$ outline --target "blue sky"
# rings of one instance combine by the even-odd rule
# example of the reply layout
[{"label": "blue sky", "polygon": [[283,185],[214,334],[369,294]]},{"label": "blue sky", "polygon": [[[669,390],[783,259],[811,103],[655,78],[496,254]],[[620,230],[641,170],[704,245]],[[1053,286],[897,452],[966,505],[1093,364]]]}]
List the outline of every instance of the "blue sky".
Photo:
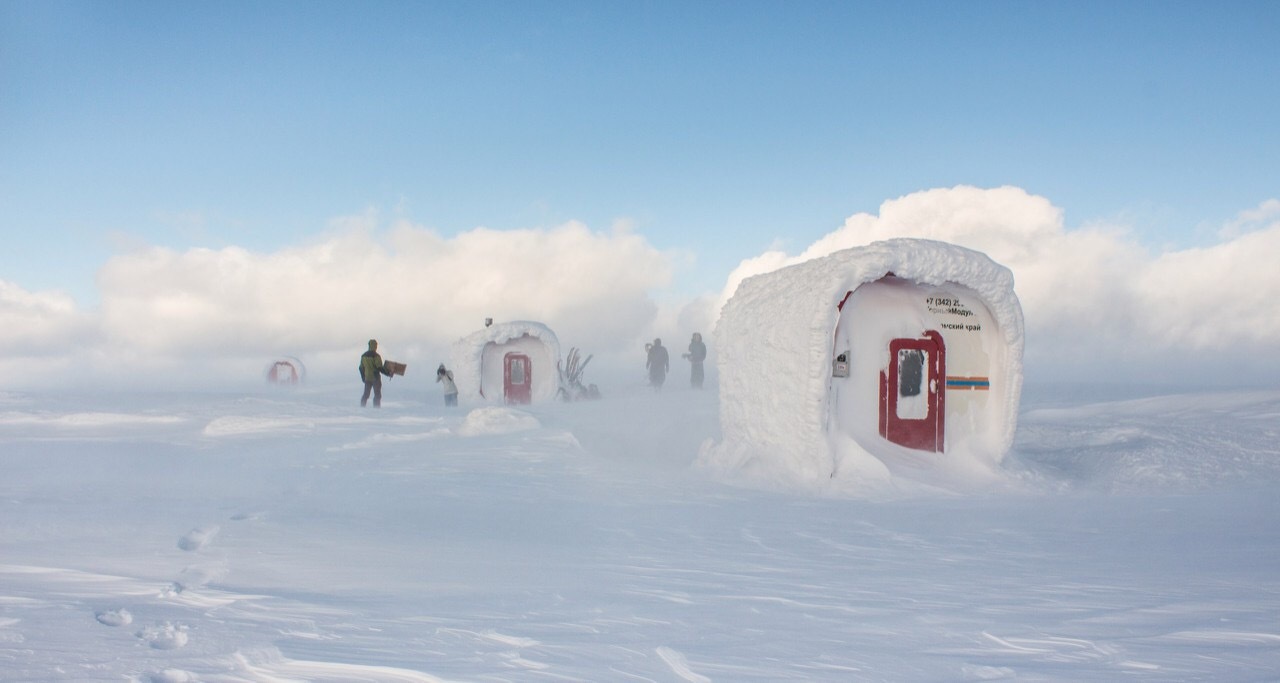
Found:
[{"label": "blue sky", "polygon": [[1150,243],[1196,244],[1209,226],[1277,194],[1280,175],[1280,5],[1269,3],[783,3],[613,3],[591,2],[361,3],[5,2],[1,15],[0,220],[6,239],[0,277],[31,289],[61,288],[89,298],[95,268],[132,239],[170,247],[241,245],[266,250],[307,239],[334,217],[373,208],[450,234],[479,226],[528,229],[577,219],[598,230],[626,218],[658,248],[691,250],[700,266],[682,275],[690,287],[717,287],[727,269],[776,242],[798,249],[851,215],[912,191],[962,184],[1023,187],[1065,209],[1068,226],[1121,216]]},{"label": "blue sky", "polygon": [[[1100,349],[1063,331],[1093,328],[1105,313],[1121,366],[1156,339],[1185,361],[1236,348],[1267,349],[1279,343],[1280,287],[1272,261],[1280,236],[1280,2],[697,2],[0,2],[0,354],[66,352],[60,361],[71,377],[86,363],[120,369],[140,345],[180,358],[230,349],[254,360],[268,349],[338,358],[370,336],[413,341],[431,359],[485,316],[542,319],[597,346],[628,354],[639,339],[713,329],[719,305],[740,277],[836,246],[901,235],[943,239],[985,251],[1013,269],[1029,326],[1028,350],[1056,360],[1061,348],[1087,359]],[[1154,319],[1150,311],[1183,311],[1186,286],[1210,291],[1174,321]],[[308,322],[281,326],[274,312],[284,307]],[[352,331],[351,316],[372,314]]]}]

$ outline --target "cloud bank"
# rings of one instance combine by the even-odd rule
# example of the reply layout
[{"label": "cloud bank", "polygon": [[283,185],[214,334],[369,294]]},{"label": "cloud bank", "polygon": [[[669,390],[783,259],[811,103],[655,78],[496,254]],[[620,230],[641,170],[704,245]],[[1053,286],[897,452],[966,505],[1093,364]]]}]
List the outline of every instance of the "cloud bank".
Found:
[{"label": "cloud bank", "polygon": [[77,310],[74,300],[67,295],[57,292],[31,293],[12,283],[0,280],[0,358],[16,357],[28,360],[53,358],[89,341],[92,325],[90,318]]},{"label": "cloud bank", "polygon": [[894,237],[916,237],[942,240],[983,251],[1012,270],[1027,322],[1028,366],[1056,378],[1116,379],[1112,373],[1130,371],[1145,381],[1175,381],[1181,372],[1188,380],[1250,380],[1249,369],[1276,371],[1275,349],[1280,348],[1280,268],[1275,267],[1275,255],[1280,253],[1280,201],[1273,200],[1243,212],[1222,227],[1218,244],[1156,254],[1141,246],[1122,225],[1095,224],[1068,231],[1061,210],[1046,199],[1012,186],[990,189],[962,186],[919,192],[882,203],[878,214],[859,213],[794,257],[774,250],[743,262],[730,275],[721,299],[725,301],[744,278],[846,248]]},{"label": "cloud bank", "polygon": [[563,343],[597,355],[592,371],[643,366],[642,341],[658,333],[678,347],[691,331],[711,331],[723,303],[744,278],[842,249],[894,237],[928,237],[978,249],[1012,269],[1027,322],[1028,378],[1123,381],[1255,383],[1280,376],[1280,271],[1273,262],[1280,249],[1280,201],[1269,200],[1224,222],[1214,244],[1156,252],[1138,242],[1123,225],[1096,223],[1068,229],[1061,208],[1018,187],[981,188],[963,186],[918,192],[884,202],[877,213],[858,213],[796,255],[773,250],[746,260],[727,275],[723,292],[679,297],[672,294],[673,277],[691,261],[686,254],[662,252],[624,225],[598,232],[576,222],[550,228],[498,231],[480,227],[449,238],[404,220],[382,225],[375,213],[335,219],[321,239],[268,253],[238,248],[175,250],[149,246],[111,258],[99,271],[100,309],[82,311],[69,296],[56,292],[32,292],[0,279],[0,389],[127,384],[189,386],[253,384],[273,357],[290,354],[305,359],[311,381],[345,381],[367,338],[379,338],[388,357],[434,368],[453,341],[479,328],[485,318],[538,320],[554,328]]},{"label": "cloud bank", "polygon": [[[437,363],[453,341],[480,328],[486,316],[498,320],[531,319],[551,324],[565,344],[593,348],[627,345],[641,338],[658,313],[651,293],[671,283],[672,259],[623,226],[602,234],[575,222],[552,228],[500,231],[478,228],[449,239],[403,220],[380,232],[375,214],[335,220],[326,239],[307,245],[264,254],[240,248],[174,250],[154,247],[110,258],[98,274],[102,310],[92,315],[77,311],[70,298],[56,293],[31,294],[8,282],[0,285],[0,348],[16,355],[60,353],[83,380],[126,381],[158,376],[173,384],[197,384],[231,372],[256,377],[257,367],[280,353],[305,358],[313,377],[330,365],[352,365],[369,337],[382,339],[384,349],[398,359]],[[2,362],[8,379],[24,385],[52,379],[14,356]]]}]

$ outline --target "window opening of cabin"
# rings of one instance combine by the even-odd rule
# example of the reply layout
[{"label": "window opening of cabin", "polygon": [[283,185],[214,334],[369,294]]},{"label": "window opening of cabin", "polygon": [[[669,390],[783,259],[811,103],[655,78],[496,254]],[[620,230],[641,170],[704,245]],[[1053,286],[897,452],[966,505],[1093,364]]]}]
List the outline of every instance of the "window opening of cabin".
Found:
[{"label": "window opening of cabin", "polygon": [[927,393],[924,389],[925,367],[929,357],[927,351],[918,349],[899,349],[897,358],[898,368],[898,397],[896,409],[897,417],[901,419],[923,419],[928,417],[928,406]]}]

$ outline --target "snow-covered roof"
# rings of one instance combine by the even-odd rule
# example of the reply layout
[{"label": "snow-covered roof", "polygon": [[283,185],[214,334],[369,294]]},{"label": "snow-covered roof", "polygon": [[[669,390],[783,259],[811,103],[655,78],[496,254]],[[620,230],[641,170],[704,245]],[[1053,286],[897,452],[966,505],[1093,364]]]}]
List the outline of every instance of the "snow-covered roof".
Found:
[{"label": "snow-covered roof", "polygon": [[496,322],[455,342],[455,348],[474,349],[482,349],[489,342],[500,344],[526,335],[542,340],[547,343],[558,348],[559,344],[558,339],[552,330],[543,323],[531,321],[511,321],[507,322]]},{"label": "snow-covered roof", "polygon": [[804,488],[826,487],[833,478],[857,476],[856,467],[841,470],[826,438],[833,332],[840,316],[838,306],[848,292],[893,272],[897,277],[929,285],[960,284],[974,291],[990,309],[1009,352],[1001,355],[1009,388],[1004,393],[1004,433],[997,435],[1006,452],[1012,443],[1022,376],[1023,316],[1014,292],[1012,272],[979,252],[934,240],[896,239],[853,248],[746,279],[724,307],[714,337],[718,355],[723,441],[702,451],[699,464],[728,475]]}]

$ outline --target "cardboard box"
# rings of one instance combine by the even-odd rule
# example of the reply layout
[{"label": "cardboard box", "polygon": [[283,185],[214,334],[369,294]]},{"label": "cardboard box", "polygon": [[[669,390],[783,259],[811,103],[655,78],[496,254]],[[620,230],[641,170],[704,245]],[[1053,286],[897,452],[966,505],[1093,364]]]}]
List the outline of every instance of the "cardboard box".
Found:
[{"label": "cardboard box", "polygon": [[406,364],[393,361],[384,361],[384,368],[393,375],[404,375],[407,368]]}]

